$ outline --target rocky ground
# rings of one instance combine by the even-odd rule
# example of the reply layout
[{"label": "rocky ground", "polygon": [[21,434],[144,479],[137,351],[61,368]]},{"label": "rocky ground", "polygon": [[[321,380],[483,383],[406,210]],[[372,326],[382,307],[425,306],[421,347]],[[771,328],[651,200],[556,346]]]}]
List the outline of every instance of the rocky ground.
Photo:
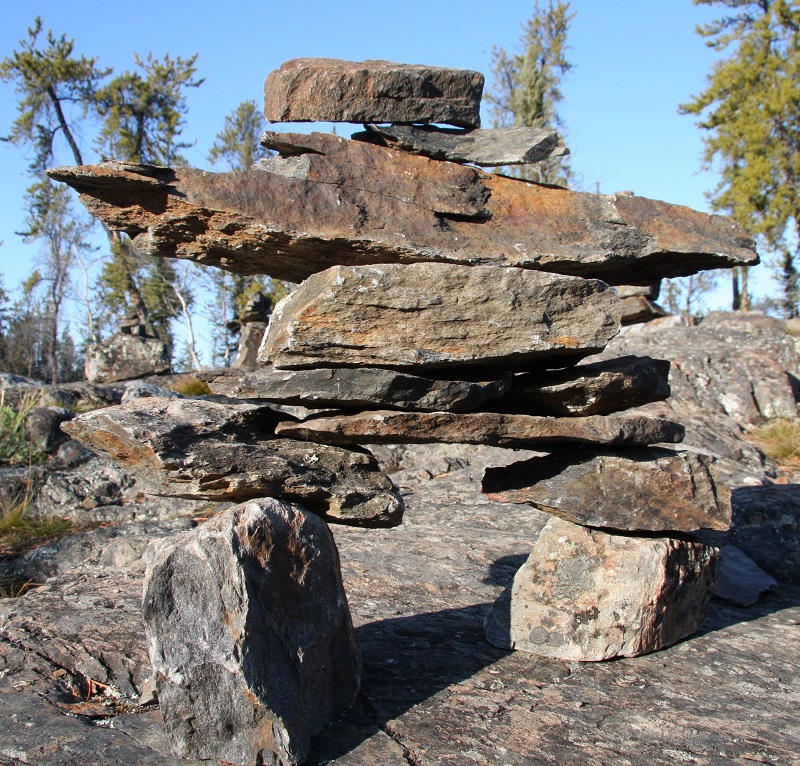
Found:
[{"label": "rocky ground", "polygon": [[[496,448],[450,445],[374,449],[406,499],[405,523],[389,530],[332,526],[340,554],[345,585],[364,658],[363,684],[355,707],[324,730],[314,741],[309,763],[356,766],[450,764],[643,764],[800,763],[800,659],[800,486],[790,483],[742,437],[742,425],[768,415],[768,407],[785,407],[792,379],[771,372],[772,392],[744,377],[743,365],[767,370],[765,359],[779,359],[782,370],[798,371],[793,341],[768,323],[731,326],[718,317],[703,329],[681,326],[632,332],[613,342],[610,353],[649,353],[673,358],[673,400],[665,406],[687,425],[689,445],[715,455],[734,490],[735,526],[731,533],[714,533],[716,543],[734,542],[779,582],[752,607],[743,608],[715,598],[702,630],[678,645],[644,657],[593,664],[564,662],[493,648],[482,635],[484,614],[525,559],[547,517],[530,507],[493,502],[479,492],[484,467],[523,459],[534,453]],[[77,455],[42,479],[41,512],[54,509],[95,526],[22,557],[0,562],[4,572],[45,582],[21,597],[0,601],[0,764],[174,764],[152,692],[140,609],[143,569],[141,554],[149,539],[195,525],[217,508],[175,499],[162,502],[142,497],[131,477],[93,457]],[[688,351],[687,338],[717,344],[713,355]]]}]

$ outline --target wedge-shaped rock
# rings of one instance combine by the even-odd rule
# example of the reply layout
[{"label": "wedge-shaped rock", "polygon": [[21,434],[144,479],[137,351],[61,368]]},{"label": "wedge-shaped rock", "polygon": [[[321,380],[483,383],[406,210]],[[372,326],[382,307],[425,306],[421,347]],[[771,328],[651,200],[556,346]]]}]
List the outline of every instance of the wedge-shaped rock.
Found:
[{"label": "wedge-shaped rock", "polygon": [[255,404],[221,404],[196,400],[149,398],[84,414],[69,423],[64,430],[92,450],[106,454],[136,475],[143,490],[151,494],[223,501],[234,501],[267,496],[296,501],[333,522],[362,526],[393,526],[400,523],[404,505],[388,477],[380,471],[374,458],[364,450],[346,449],[276,438],[273,433],[275,423],[286,415]]},{"label": "wedge-shaped rock", "polygon": [[497,379],[483,381],[437,380],[379,368],[349,368],[294,370],[277,370],[269,366],[249,370],[227,369],[197,374],[208,383],[213,392],[235,398],[258,399],[273,402],[316,408],[331,406],[339,408],[377,409],[392,408],[421,411],[465,411],[477,409],[488,400],[497,398],[507,391],[511,380],[510,373]]},{"label": "wedge-shaped rock", "polygon": [[668,379],[670,364],[667,360],[655,360],[649,357],[626,356],[615,359],[591,363],[561,370],[542,371],[517,375],[513,379],[510,391],[499,400],[488,405],[491,410],[505,413],[563,416],[601,415],[669,398],[670,390]]},{"label": "wedge-shaped rock", "polygon": [[470,163],[485,167],[527,164],[535,163],[550,157],[570,154],[559,134],[554,130],[530,127],[500,128],[481,130],[463,130],[398,125],[384,126],[369,125],[366,132],[354,134],[351,138],[437,159],[461,163]]},{"label": "wedge-shaped rock", "polygon": [[299,506],[265,498],[231,508],[191,531],[155,542],[149,550],[143,601],[143,613],[160,708],[176,755],[239,764],[301,764],[307,756],[311,737],[354,702],[360,684],[361,660],[342,583],[336,546],[325,523]]},{"label": "wedge-shaped rock", "polygon": [[699,542],[678,539],[613,535],[553,518],[544,528],[526,563],[516,574],[512,587],[503,593],[487,615],[485,625],[487,641],[502,648],[513,648],[549,657],[573,661],[600,661],[618,657],[636,656],[664,648],[694,633],[704,621],[714,583],[717,549]]},{"label": "wedge-shaped rock", "polygon": [[49,175],[78,189],[83,203],[111,229],[128,232],[139,250],[153,256],[186,258],[241,274],[264,274],[297,282],[332,265],[428,261],[504,265],[598,278],[610,283],[651,283],[661,278],[688,275],[703,269],[756,264],[753,241],[731,220],[640,197],[594,195],[530,183],[334,136],[284,134],[270,142],[288,156],[242,173],[213,174],[191,169],[117,163],[51,170]]},{"label": "wedge-shaped rock", "polygon": [[357,62],[323,58],[301,58],[287,61],[267,76],[264,87],[265,105],[264,114],[270,122],[292,121],[442,123],[466,127],[480,127],[480,104],[485,78],[478,72],[420,65],[399,64],[380,60]]},{"label": "wedge-shaped rock", "polygon": [[680,442],[684,434],[683,426],[672,421],[639,415],[619,415],[559,418],[488,413],[412,413],[392,411],[375,411],[349,415],[311,418],[300,423],[282,422],[276,428],[276,433],[287,437],[333,444],[422,443],[435,442],[484,444],[504,447],[521,448],[542,444],[573,443],[592,443],[630,445],[645,445],[661,442]]},{"label": "wedge-shaped rock", "polygon": [[691,532],[703,529],[728,530],[731,520],[731,491],[715,479],[712,458],[691,452],[680,452],[656,447],[619,449],[586,447],[519,462],[505,467],[487,468],[483,481],[483,490],[492,500],[528,504],[577,524],[594,527],[633,531],[676,531]]},{"label": "wedge-shaped rock", "polygon": [[605,283],[558,275],[547,275],[516,268],[472,267],[443,264],[386,265],[366,267],[335,267],[309,278],[276,307],[259,353],[259,361],[280,368],[348,366],[378,366],[417,371],[448,368],[486,366],[503,369],[523,368],[544,359],[575,360],[601,349],[617,334],[621,314],[618,298]]}]

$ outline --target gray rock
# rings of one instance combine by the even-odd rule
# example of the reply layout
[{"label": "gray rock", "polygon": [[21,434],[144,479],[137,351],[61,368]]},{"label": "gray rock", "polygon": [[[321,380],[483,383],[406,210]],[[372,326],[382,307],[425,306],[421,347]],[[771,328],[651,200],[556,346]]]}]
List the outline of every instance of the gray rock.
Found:
[{"label": "gray rock", "polygon": [[49,454],[57,450],[60,445],[70,438],[61,430],[60,425],[74,417],[74,412],[61,407],[48,406],[46,407],[36,407],[30,410],[24,419],[24,427],[31,445],[35,450]]},{"label": "gray rock", "polygon": [[309,278],[277,306],[259,354],[259,361],[280,368],[351,366],[377,366],[418,371],[480,366],[501,369],[523,368],[544,360],[568,363],[601,349],[618,331],[620,315],[619,302],[612,290],[600,281],[539,273],[523,269],[422,263],[407,265],[390,264],[367,267],[334,267]]},{"label": "gray rock", "polygon": [[377,368],[348,368],[293,370],[277,370],[270,366],[265,366],[246,371],[226,369],[198,374],[200,378],[206,381],[215,393],[236,398],[254,399],[310,407],[350,407],[362,409],[377,409],[390,408],[425,411],[463,411],[476,409],[489,400],[497,398],[507,391],[511,382],[510,374],[487,380],[438,380]]},{"label": "gray rock", "polygon": [[400,523],[404,506],[387,476],[380,472],[374,458],[364,450],[339,448],[273,437],[273,426],[283,416],[265,405],[224,403],[187,399],[146,398],[124,405],[83,414],[69,424],[69,433],[88,447],[109,456],[136,475],[139,488],[151,494],[218,501],[237,501],[266,495],[297,501],[332,521],[368,526],[390,526]]},{"label": "gray rock", "polygon": [[124,385],[124,392],[120,404],[124,404],[137,399],[152,397],[179,398],[180,395],[166,388],[147,381],[140,380],[136,380]]},{"label": "gray rock", "polygon": [[366,132],[354,134],[351,138],[441,160],[463,163],[470,163],[485,167],[532,164],[548,158],[570,154],[559,134],[554,130],[528,127],[498,128],[483,130],[456,130],[427,126],[423,127],[395,125],[387,126],[369,125]]},{"label": "gray rock", "polygon": [[299,423],[285,421],[276,427],[276,434],[286,437],[332,444],[376,444],[440,442],[478,444],[515,448],[531,448],[537,445],[550,445],[566,443],[591,443],[627,445],[644,445],[662,442],[678,442],[683,438],[684,428],[673,421],[639,415],[616,415],[560,418],[492,413],[424,413],[387,411],[365,411],[350,415],[314,417]]},{"label": "gray rock", "polygon": [[498,412],[538,415],[573,416],[602,415],[665,399],[671,394],[668,379],[670,362],[646,357],[626,356],[604,361],[584,364],[561,370],[535,372],[514,376],[509,392],[497,401],[488,405],[487,409]]},{"label": "gray rock", "polygon": [[92,345],[87,348],[85,367],[86,378],[92,383],[104,383],[132,379],[169,372],[170,366],[168,351],[165,343],[158,338],[147,338],[128,334],[118,333],[100,344]]},{"label": "gray rock", "polygon": [[661,280],[651,285],[616,285],[615,290],[621,299],[636,297],[645,297],[654,301],[658,299],[661,287]]},{"label": "gray rock", "polygon": [[300,764],[306,759],[311,737],[353,704],[360,685],[361,657],[355,638],[341,576],[335,542],[323,521],[299,507],[266,498],[232,508],[191,532],[155,543],[147,569],[143,601],[143,613],[161,710],[177,756],[215,759],[254,766],[264,763]]},{"label": "gray rock", "polygon": [[668,538],[644,538],[611,534],[578,526],[554,517],[543,529],[529,557],[514,578],[513,586],[497,600],[487,615],[485,625],[487,639],[494,645],[572,661],[600,661],[617,657],[639,656],[671,645],[697,631],[705,618],[714,584],[717,550],[700,542]]},{"label": "gray rock", "polygon": [[20,386],[32,386],[43,385],[42,382],[31,378],[11,373],[0,373],[0,389],[10,388]]},{"label": "gray rock", "polygon": [[290,121],[443,123],[466,127],[480,127],[480,102],[485,78],[478,72],[417,65],[400,64],[379,60],[356,62],[322,58],[301,58],[288,61],[268,75],[264,85],[265,117],[272,122]]},{"label": "gray rock", "polygon": [[764,592],[773,588],[777,587],[777,581],[765,572],[741,550],[735,546],[729,544],[721,547],[716,583],[713,595],[717,597],[745,607],[754,605]]},{"label": "gray rock", "polygon": [[264,337],[267,327],[267,323],[263,322],[249,322],[241,326],[237,354],[232,365],[233,368],[252,368],[257,366],[258,352]]},{"label": "gray rock", "polygon": [[670,531],[693,532],[699,529],[728,530],[731,520],[731,492],[714,478],[713,459],[698,454],[651,447],[618,449],[585,447],[542,457],[537,457],[505,467],[487,469],[483,482],[483,491],[495,500],[529,504],[574,523],[586,526],[631,531]]}]

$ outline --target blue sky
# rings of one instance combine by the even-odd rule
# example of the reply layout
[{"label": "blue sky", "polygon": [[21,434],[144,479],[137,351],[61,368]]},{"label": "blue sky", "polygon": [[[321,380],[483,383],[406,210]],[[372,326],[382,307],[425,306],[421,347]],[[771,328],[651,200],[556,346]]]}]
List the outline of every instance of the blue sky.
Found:
[{"label": "blue sky", "polygon": [[[409,0],[396,4],[359,0],[297,0],[293,3],[245,0],[233,3],[138,0],[134,3],[88,0],[69,4],[59,0],[39,0],[26,4],[5,0],[0,31],[0,55],[9,55],[38,13],[46,27],[75,39],[76,52],[99,57],[100,64],[122,71],[133,65],[133,52],[187,56],[198,52],[198,74],[207,80],[191,94],[185,138],[197,144],[185,154],[193,166],[209,167],[205,157],[227,114],[243,99],[261,100],[264,76],[287,59],[303,56],[322,56],[358,60],[373,58],[474,69],[488,75],[493,44],[516,51],[522,22],[532,14],[530,0]],[[704,192],[715,185],[712,173],[699,173],[703,141],[692,117],[677,115],[677,105],[702,89],[707,72],[720,54],[708,49],[693,28],[717,15],[713,9],[695,6],[687,0],[571,0],[576,15],[571,28],[569,58],[575,67],[564,83],[565,100],[562,109],[573,166],[586,190],[610,193],[628,188],[637,194],[708,210]],[[27,183],[25,159],[12,147],[0,143],[0,273],[9,289],[30,271],[37,246],[24,246],[16,234],[22,224],[21,196]],[[0,83],[0,136],[15,117],[15,95],[11,85]],[[728,301],[726,291],[715,302]],[[85,155],[93,158],[90,144]]]}]

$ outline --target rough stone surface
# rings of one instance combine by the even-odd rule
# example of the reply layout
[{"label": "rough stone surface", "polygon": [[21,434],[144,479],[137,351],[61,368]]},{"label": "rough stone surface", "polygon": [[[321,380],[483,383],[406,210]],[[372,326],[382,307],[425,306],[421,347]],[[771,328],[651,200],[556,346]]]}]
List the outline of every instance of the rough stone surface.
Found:
[{"label": "rough stone surface", "polygon": [[375,460],[367,452],[273,438],[273,425],[284,416],[265,405],[222,403],[195,400],[151,398],[82,415],[69,424],[69,433],[90,448],[111,457],[136,475],[141,488],[151,494],[220,501],[238,501],[256,497],[271,496],[297,501],[332,521],[371,526],[395,525],[401,521],[403,506],[388,477],[379,471]]},{"label": "rough stone surface", "polygon": [[720,556],[715,587],[713,596],[747,607],[754,605],[764,592],[777,586],[777,581],[757,566],[748,556],[735,546],[729,544],[720,548]]},{"label": "rough stone surface", "polygon": [[663,308],[650,299],[644,296],[631,296],[629,297],[621,297],[621,302],[623,311],[622,324],[627,325],[647,322],[659,318],[664,317],[668,314]]},{"label": "rough stone surface", "polygon": [[192,169],[113,163],[47,171],[53,179],[66,182],[81,193],[81,201],[111,229],[128,232],[138,250],[153,256],[185,258],[242,274],[265,274],[296,283],[333,265],[431,261],[471,264],[495,264],[599,278],[611,282],[651,284],[658,279],[691,274],[704,269],[757,263],[753,242],[731,220],[640,197],[594,195],[526,182],[324,134],[301,135],[281,134],[283,158],[246,172],[214,174]]},{"label": "rough stone surface", "polygon": [[249,322],[241,326],[237,354],[232,365],[233,368],[251,368],[256,367],[258,363],[257,359],[260,346],[267,328],[267,323],[263,322]]},{"label": "rough stone surface", "polygon": [[632,531],[673,531],[692,532],[702,529],[728,530],[731,519],[731,492],[714,478],[713,459],[702,455],[652,447],[617,449],[584,447],[543,457],[537,457],[501,468],[488,468],[483,481],[483,491],[498,501],[529,504],[574,523],[586,526]]},{"label": "rough stone surface", "polygon": [[401,64],[378,60],[355,62],[325,58],[301,58],[284,62],[280,68],[269,73],[264,84],[265,116],[270,122],[303,121],[354,122],[444,123],[465,127],[480,127],[480,104],[485,78],[478,72],[420,65]]},{"label": "rough stone surface", "polygon": [[31,445],[36,449],[45,453],[52,453],[69,438],[61,429],[60,425],[74,417],[74,413],[64,408],[55,406],[35,407],[29,411],[24,421],[24,427]]},{"label": "rough stone surface", "polygon": [[361,660],[342,583],[336,546],[325,523],[299,506],[262,498],[225,511],[198,529],[154,544],[145,578],[143,613],[160,708],[176,754],[255,766],[264,763],[300,764],[306,759],[311,737],[353,704],[360,685]]},{"label": "rough stone surface", "polygon": [[555,517],[544,527],[527,561],[516,574],[513,586],[500,597],[486,616],[486,638],[494,645],[571,661],[595,661],[640,655],[671,645],[695,632],[704,621],[714,583],[717,550],[698,541],[613,535],[576,525]]},{"label": "rough stone surface", "polygon": [[485,167],[530,164],[552,157],[570,154],[561,137],[556,131],[541,128],[523,127],[465,131],[439,128],[395,125],[387,126],[369,125],[366,132],[354,134],[351,138],[437,159],[461,163],[470,163]]},{"label": "rough stone surface", "polygon": [[348,415],[311,418],[300,423],[286,421],[276,426],[276,433],[285,437],[335,444],[375,444],[440,442],[479,444],[517,448],[566,443],[593,443],[627,445],[644,445],[661,442],[679,442],[683,436],[683,427],[672,421],[639,415],[616,415],[560,418],[490,413],[414,413],[391,411],[374,411]]},{"label": "rough stone surface", "polygon": [[156,384],[142,380],[137,380],[125,384],[123,393],[120,404],[124,404],[137,399],[155,397],[180,398],[179,394]]},{"label": "rough stone surface", "polygon": [[350,368],[295,370],[277,370],[268,365],[244,372],[239,370],[225,369],[202,373],[198,377],[208,382],[213,392],[226,396],[316,407],[342,407],[363,409],[388,408],[425,411],[465,411],[477,409],[488,400],[495,399],[507,391],[512,378],[508,374],[493,380],[437,380],[379,368]]},{"label": "rough stone surface", "polygon": [[541,371],[514,376],[510,391],[497,401],[487,405],[492,411],[521,414],[564,416],[602,415],[665,399],[671,394],[668,379],[670,362],[646,357],[626,356],[555,371]]},{"label": "rough stone surface", "polygon": [[118,333],[100,344],[89,346],[86,353],[85,372],[87,380],[92,383],[105,383],[138,378],[169,372],[170,366],[166,344],[159,339]]},{"label": "rough stone surface", "polygon": [[543,274],[516,268],[470,267],[447,264],[394,265],[363,267],[335,267],[309,278],[277,306],[259,354],[259,361],[280,368],[348,366],[376,366],[422,370],[484,366],[502,369],[529,366],[544,359],[575,360],[602,348],[618,331],[620,314],[618,297],[601,281]]}]

